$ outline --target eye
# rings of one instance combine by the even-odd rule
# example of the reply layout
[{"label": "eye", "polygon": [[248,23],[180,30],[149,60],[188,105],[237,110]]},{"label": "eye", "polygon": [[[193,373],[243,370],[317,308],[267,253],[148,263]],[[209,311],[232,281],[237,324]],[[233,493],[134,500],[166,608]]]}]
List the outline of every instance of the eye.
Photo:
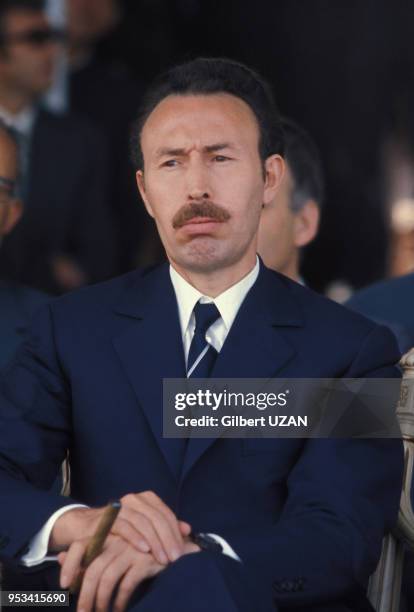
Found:
[{"label": "eye", "polygon": [[175,159],[169,159],[171,160],[167,160],[161,164],[163,168],[164,167],[176,167],[174,166],[178,165],[178,161]]},{"label": "eye", "polygon": [[220,155],[216,155],[213,159],[213,160],[218,162],[222,162],[230,160],[230,158],[226,156]]}]

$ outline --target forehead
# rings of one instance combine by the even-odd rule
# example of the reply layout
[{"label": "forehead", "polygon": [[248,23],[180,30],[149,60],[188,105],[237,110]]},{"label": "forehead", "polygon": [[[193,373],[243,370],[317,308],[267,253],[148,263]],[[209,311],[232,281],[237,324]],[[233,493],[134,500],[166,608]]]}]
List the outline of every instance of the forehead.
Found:
[{"label": "forehead", "polygon": [[4,23],[8,33],[19,33],[34,28],[42,28],[49,25],[46,15],[40,11],[21,9],[14,10],[11,10],[6,16]]},{"label": "forehead", "polygon": [[231,95],[223,93],[206,95],[171,95],[162,100],[151,113],[143,126],[141,141],[144,154],[155,152],[159,146],[175,147],[206,146],[215,142],[229,141],[239,147],[257,147],[259,138],[259,128],[257,120],[251,108],[241,99]]}]

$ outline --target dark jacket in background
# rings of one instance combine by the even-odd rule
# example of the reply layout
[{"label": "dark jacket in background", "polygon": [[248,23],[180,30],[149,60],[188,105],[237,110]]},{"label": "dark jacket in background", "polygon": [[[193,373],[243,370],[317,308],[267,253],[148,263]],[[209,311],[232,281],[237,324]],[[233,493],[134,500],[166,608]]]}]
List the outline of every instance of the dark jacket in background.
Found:
[{"label": "dark jacket in background", "polygon": [[117,221],[120,259],[120,272],[124,272],[139,265],[151,264],[159,253],[159,239],[154,224],[147,213],[139,195],[135,178],[135,169],[130,159],[130,137],[132,125],[136,118],[144,87],[140,80],[132,77],[126,68],[120,63],[91,58],[88,63],[70,72],[69,83],[69,102],[71,110],[86,117],[98,125],[105,135],[110,145],[110,156],[111,168],[109,194],[112,213]]},{"label": "dark jacket in background", "polygon": [[414,272],[404,276],[376,283],[359,291],[352,296],[346,305],[352,309],[376,321],[386,325],[393,331],[398,340],[401,352],[405,352],[414,347]]},{"label": "dark jacket in background", "polygon": [[60,292],[52,275],[50,261],[54,255],[67,255],[73,258],[86,273],[89,282],[94,282],[108,278],[115,273],[117,260],[116,235],[108,200],[108,179],[109,167],[107,145],[103,135],[85,119],[70,115],[56,115],[42,109],[38,114],[32,131],[28,168],[24,216],[18,227],[3,241],[0,276],[53,293]]},{"label": "dark jacket in background", "polygon": [[32,316],[36,310],[50,299],[47,295],[32,289],[17,285],[4,282],[0,282],[0,368],[2,368],[11,358],[24,338]]}]

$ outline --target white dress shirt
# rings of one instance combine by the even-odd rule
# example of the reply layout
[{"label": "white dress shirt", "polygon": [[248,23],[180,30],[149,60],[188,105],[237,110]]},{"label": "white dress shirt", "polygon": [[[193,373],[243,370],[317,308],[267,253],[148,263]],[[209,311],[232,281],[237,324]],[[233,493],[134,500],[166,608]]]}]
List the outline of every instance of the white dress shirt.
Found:
[{"label": "white dress shirt", "polygon": [[0,117],[4,122],[8,126],[14,129],[19,133],[29,138],[31,134],[35,120],[36,116],[36,111],[34,107],[30,106],[15,114],[10,113],[9,111],[4,108],[0,106]]},{"label": "white dress shirt", "polygon": [[[239,309],[247,294],[256,281],[259,273],[260,265],[257,257],[254,267],[245,277],[218,296],[214,298],[204,295],[191,285],[170,265],[170,273],[171,281],[176,295],[185,356],[187,361],[190,346],[194,333],[195,323],[194,308],[197,302],[208,303],[214,302],[220,314],[220,318],[216,320],[206,333],[206,339],[219,353],[222,347]],[[47,555],[50,534],[57,519],[68,510],[78,507],[87,507],[81,504],[70,504],[56,511],[29,543],[29,550],[22,558],[22,563],[26,566],[31,567],[49,560],[56,560],[57,556]],[[223,553],[239,561],[239,557],[226,541],[216,534],[209,533],[222,547]]]}]

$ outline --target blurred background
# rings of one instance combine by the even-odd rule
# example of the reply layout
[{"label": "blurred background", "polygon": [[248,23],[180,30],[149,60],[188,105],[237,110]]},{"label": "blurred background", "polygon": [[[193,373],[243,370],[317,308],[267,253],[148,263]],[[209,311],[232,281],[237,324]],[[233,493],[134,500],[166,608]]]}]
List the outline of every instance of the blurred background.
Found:
[{"label": "blurred background", "polygon": [[200,55],[225,56],[243,61],[262,73],[272,84],[280,110],[310,132],[320,149],[326,182],[326,195],[319,235],[308,249],[303,262],[303,275],[309,286],[324,292],[335,283],[345,283],[352,291],[380,279],[403,274],[414,270],[414,47],[412,40],[414,5],[409,2],[385,0],[350,0],[343,2],[328,0],[225,0],[49,0],[49,10],[54,22],[67,28],[68,36],[48,103],[58,112],[69,111],[85,117],[103,133],[108,144],[109,204],[116,233],[113,264],[100,274],[74,274],[63,267],[63,282],[43,284],[40,289],[56,292],[158,260],[163,255],[151,222],[146,216],[136,194],[132,167],[128,160],[128,130],[145,87],[159,71],[178,61]]}]

